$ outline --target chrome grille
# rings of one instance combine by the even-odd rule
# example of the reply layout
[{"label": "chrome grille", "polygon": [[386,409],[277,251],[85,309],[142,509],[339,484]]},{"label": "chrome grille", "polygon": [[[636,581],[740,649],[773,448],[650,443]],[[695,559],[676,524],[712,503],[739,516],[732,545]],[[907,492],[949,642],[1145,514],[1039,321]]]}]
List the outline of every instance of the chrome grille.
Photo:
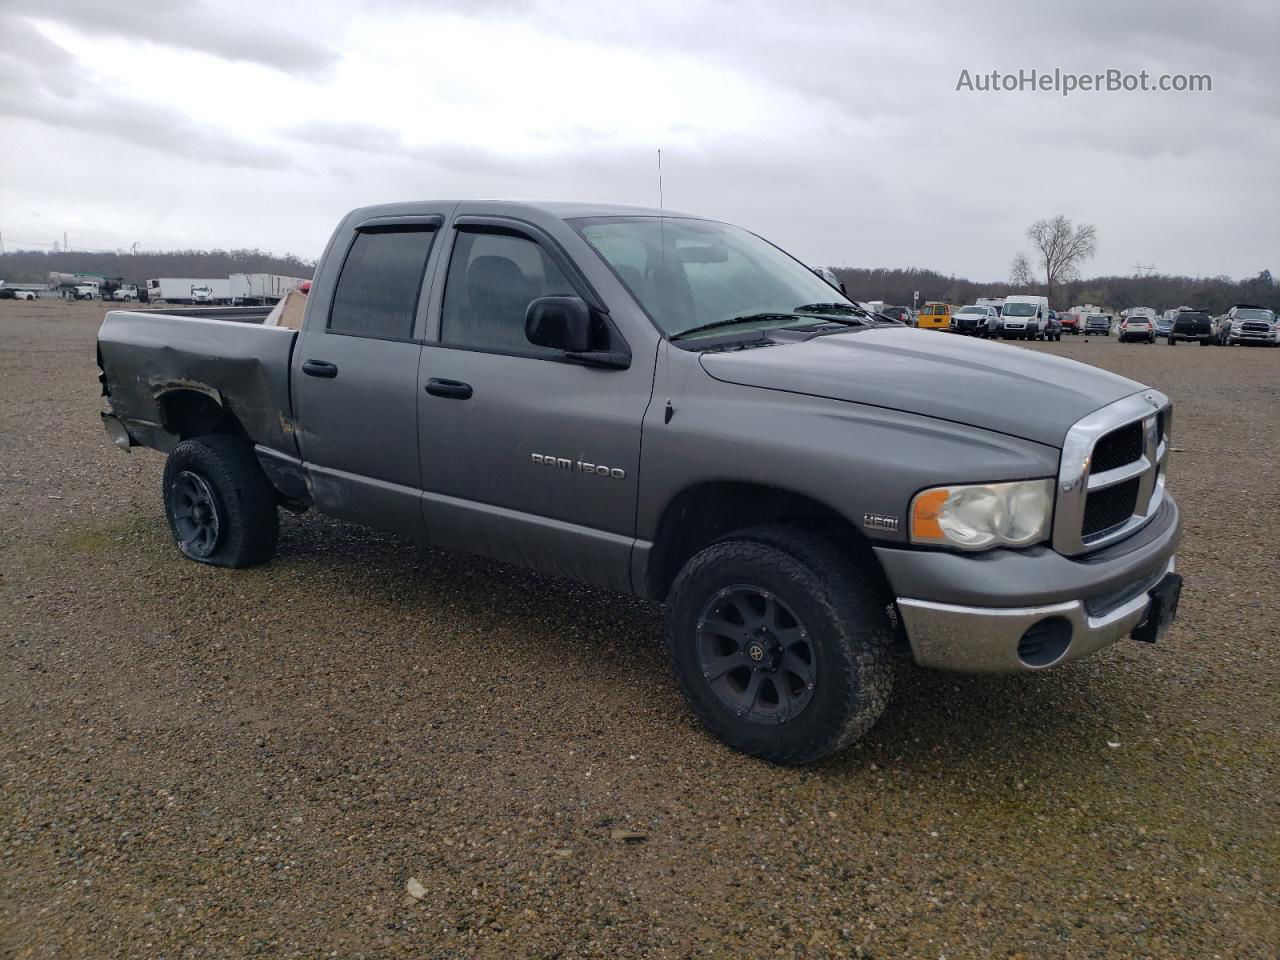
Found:
[{"label": "chrome grille", "polygon": [[1052,543],[1057,551],[1069,556],[1096,549],[1132,534],[1152,518],[1163,500],[1164,476],[1171,420],[1171,407],[1167,396],[1149,389],[1111,404],[1078,421],[1067,433],[1059,472]]},{"label": "chrome grille", "polygon": [[1087,540],[1114,528],[1128,521],[1133,515],[1136,505],[1139,489],[1140,478],[1135,477],[1122,483],[1095,491],[1087,494],[1081,535]]},{"label": "chrome grille", "polygon": [[1102,436],[1096,443],[1092,457],[1091,472],[1101,472],[1121,467],[1139,460],[1143,452],[1143,425],[1141,421],[1136,421]]}]

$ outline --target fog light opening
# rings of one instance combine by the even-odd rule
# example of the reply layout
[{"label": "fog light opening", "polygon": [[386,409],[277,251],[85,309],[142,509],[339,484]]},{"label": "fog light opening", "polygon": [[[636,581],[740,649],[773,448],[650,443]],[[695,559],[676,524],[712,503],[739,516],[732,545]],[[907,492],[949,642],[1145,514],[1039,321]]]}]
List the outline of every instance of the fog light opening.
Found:
[{"label": "fog light opening", "polygon": [[1018,657],[1024,665],[1034,668],[1047,667],[1061,659],[1069,646],[1072,634],[1071,622],[1062,617],[1050,617],[1039,621],[1026,630],[1020,639],[1017,649]]}]

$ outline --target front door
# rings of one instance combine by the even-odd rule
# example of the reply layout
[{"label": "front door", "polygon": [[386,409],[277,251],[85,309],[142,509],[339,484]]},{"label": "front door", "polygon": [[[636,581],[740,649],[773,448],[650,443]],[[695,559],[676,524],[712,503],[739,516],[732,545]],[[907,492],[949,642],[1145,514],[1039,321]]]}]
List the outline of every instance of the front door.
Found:
[{"label": "front door", "polygon": [[331,300],[310,302],[306,325],[295,349],[292,384],[298,441],[315,504],[326,513],[422,539],[420,502],[422,482],[419,465],[417,423],[417,381],[422,342],[415,336],[431,254],[441,218],[417,222],[373,222],[357,229],[335,283],[319,283],[320,290],[333,289]]},{"label": "front door", "polygon": [[550,253],[550,239],[513,222],[510,227],[460,226],[451,230],[452,250],[440,302],[438,339],[424,345],[418,394],[425,522],[431,542],[618,589],[629,589],[630,552],[634,541],[642,419],[652,393],[653,358],[636,358],[628,369],[597,369],[566,361],[560,352],[531,344],[525,336],[525,311],[531,300],[544,296],[581,294]]}]

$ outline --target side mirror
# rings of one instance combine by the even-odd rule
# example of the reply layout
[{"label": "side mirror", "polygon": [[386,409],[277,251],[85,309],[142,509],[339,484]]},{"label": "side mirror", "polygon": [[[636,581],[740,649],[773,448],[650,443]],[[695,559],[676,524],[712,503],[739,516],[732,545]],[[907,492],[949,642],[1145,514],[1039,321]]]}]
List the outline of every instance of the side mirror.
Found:
[{"label": "side mirror", "polygon": [[[605,345],[604,349],[593,348],[593,329],[597,321],[586,302],[577,296],[549,296],[533,300],[526,309],[525,323],[526,337],[532,344],[563,351],[564,360],[586,366],[609,369],[628,369],[631,362],[631,354],[625,342]],[[608,325],[601,321],[602,333],[600,339],[607,339],[602,330]]]},{"label": "side mirror", "polygon": [[581,353],[591,350],[591,331],[592,321],[589,307],[581,298],[574,296],[549,296],[533,300],[527,308],[525,319],[526,338],[533,344],[572,353]]},{"label": "side mirror", "polygon": [[848,296],[848,291],[846,285],[844,281],[839,281],[839,289],[842,294]]}]

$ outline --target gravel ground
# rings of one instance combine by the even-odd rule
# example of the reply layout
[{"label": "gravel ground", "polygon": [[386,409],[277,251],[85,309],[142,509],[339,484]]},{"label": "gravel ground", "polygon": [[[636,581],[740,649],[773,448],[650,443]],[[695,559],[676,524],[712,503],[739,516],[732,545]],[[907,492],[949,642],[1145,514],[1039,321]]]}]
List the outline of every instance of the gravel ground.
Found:
[{"label": "gravel ground", "polygon": [[411,956],[418,957],[1275,957],[1280,954],[1277,805],[1277,472],[1280,350],[1146,346],[1080,338],[1033,348],[1080,358],[1160,387],[1178,402],[1171,486],[1186,515],[1181,620],[1158,647],[1123,643],[1083,663],[1029,678],[966,677],[901,668],[889,713],[859,746],[801,771],[772,768],[724,749],[694,723],[664,665],[658,607],[475,559],[426,550],[314,515],[285,518],[278,561],[246,572],[183,562],[167,539],[159,495],[160,455],[110,447],[100,425],[93,340],[102,305],[0,302],[0,336],[0,955],[11,957]]}]

